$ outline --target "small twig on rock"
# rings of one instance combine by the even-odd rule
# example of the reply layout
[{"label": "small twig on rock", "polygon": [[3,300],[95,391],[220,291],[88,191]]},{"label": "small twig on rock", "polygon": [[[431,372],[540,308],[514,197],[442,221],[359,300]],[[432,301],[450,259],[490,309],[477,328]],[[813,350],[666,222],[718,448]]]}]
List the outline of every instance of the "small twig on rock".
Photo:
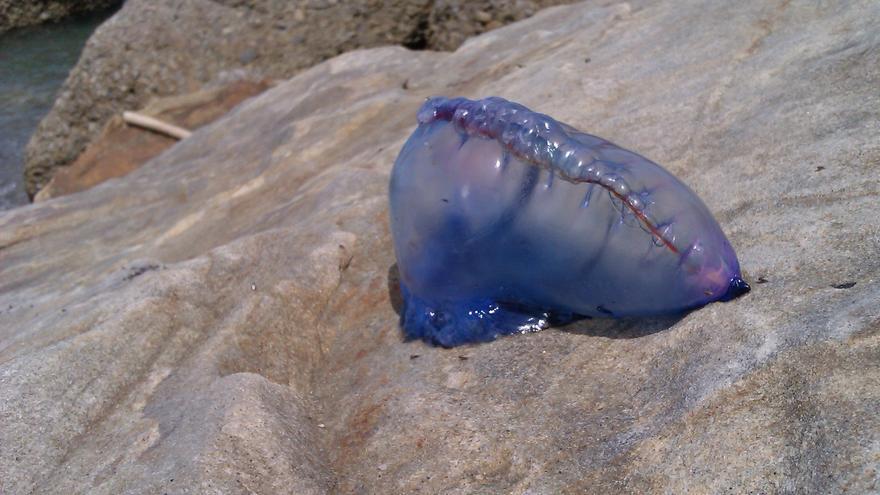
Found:
[{"label": "small twig on rock", "polygon": [[188,130],[139,113],[125,111],[123,114],[123,119],[126,123],[140,127],[178,139],[183,139],[188,137],[193,133]]}]

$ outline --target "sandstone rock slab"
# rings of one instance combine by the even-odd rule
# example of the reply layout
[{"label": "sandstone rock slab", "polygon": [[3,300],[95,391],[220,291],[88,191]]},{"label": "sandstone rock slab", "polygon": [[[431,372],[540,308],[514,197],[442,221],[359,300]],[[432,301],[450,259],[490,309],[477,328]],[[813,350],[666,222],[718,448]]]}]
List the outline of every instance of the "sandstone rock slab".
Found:
[{"label": "sandstone rock slab", "polygon": [[[878,4],[663,2],[558,7],[470,40],[452,55],[387,48],[350,53],[327,61],[252,99],[133,172],[84,192],[0,214],[0,492],[20,493],[876,493],[880,447],[880,220],[877,129],[880,125]],[[414,111],[429,94],[506,96],[664,163],[704,198],[734,243],[754,291],[734,302],[710,305],[679,319],[597,320],[450,350],[403,341],[397,325],[399,306],[387,219],[387,182],[392,160],[414,125]]]}]

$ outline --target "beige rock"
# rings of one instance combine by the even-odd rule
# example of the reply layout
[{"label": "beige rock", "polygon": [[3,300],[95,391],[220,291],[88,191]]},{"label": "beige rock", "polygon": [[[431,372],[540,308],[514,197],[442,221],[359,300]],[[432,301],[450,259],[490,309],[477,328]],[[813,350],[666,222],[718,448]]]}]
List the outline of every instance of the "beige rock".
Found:
[{"label": "beige rock", "polygon": [[[389,48],[354,52],[329,60],[239,106],[130,174],[78,194],[0,213],[0,493],[869,493],[878,492],[880,448],[880,185],[877,181],[880,35],[872,26],[880,11],[876,1],[851,4],[703,2],[691,5],[671,1],[560,7],[473,39],[451,55]],[[556,329],[448,350],[403,341],[396,322],[400,303],[387,222],[387,181],[392,161],[414,125],[414,110],[428,95],[505,96],[665,163],[705,199],[737,249],[754,291],[734,302],[709,305],[680,319],[591,320]]]}]

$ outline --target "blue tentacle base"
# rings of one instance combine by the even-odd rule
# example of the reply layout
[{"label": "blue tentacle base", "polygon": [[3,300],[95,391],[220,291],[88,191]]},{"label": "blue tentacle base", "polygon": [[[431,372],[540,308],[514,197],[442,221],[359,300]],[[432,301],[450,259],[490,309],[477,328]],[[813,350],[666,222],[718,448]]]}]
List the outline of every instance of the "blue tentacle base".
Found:
[{"label": "blue tentacle base", "polygon": [[517,304],[501,303],[484,298],[461,300],[427,301],[416,296],[403,284],[400,284],[403,306],[400,317],[400,323],[408,340],[420,339],[433,344],[448,348],[466,343],[485,342],[491,341],[503,335],[535,332],[551,326],[561,325],[585,317],[565,312],[554,312]]}]

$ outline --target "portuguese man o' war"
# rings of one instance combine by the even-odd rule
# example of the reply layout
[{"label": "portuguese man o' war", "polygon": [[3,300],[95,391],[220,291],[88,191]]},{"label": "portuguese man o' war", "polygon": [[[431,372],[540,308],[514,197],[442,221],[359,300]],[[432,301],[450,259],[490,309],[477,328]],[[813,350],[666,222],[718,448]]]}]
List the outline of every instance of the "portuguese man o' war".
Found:
[{"label": "portuguese man o' war", "polygon": [[681,313],[714,301],[729,300],[749,290],[733,249],[716,220],[696,194],[662,167],[639,155],[497,96],[480,100],[429,98],[418,112],[418,126],[403,147],[395,163],[390,182],[391,225],[404,305],[400,319],[406,335],[449,347],[468,342],[487,341],[504,334],[534,331],[579,317],[644,316]]}]

